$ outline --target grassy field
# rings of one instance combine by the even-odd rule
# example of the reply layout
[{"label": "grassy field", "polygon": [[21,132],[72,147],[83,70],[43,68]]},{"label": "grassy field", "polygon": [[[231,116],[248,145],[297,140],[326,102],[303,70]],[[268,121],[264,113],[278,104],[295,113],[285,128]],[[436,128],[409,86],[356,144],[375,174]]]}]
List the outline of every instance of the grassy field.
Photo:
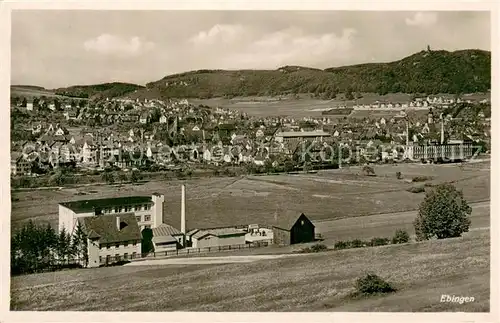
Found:
[{"label": "grassy field", "polygon": [[16,96],[30,98],[39,97],[44,96],[48,98],[66,98],[66,97],[58,95],[56,95],[53,91],[27,87],[19,86],[12,86],[11,89],[11,96]]},{"label": "grassy field", "polygon": [[[400,93],[392,93],[385,95],[379,95],[375,93],[363,93],[361,98],[355,101],[344,100],[343,95],[339,95],[338,99],[328,100],[315,99],[305,94],[300,95],[300,99],[288,96],[279,100],[275,97],[241,97],[230,99],[221,98],[203,99],[190,99],[190,102],[196,105],[202,104],[214,107],[218,106],[224,108],[241,111],[253,116],[257,116],[262,117],[279,115],[283,116],[300,117],[308,116],[310,117],[321,116],[321,111],[345,104],[371,104],[377,101],[384,102],[409,102],[411,99],[411,95]],[[389,112],[379,112],[381,116],[388,117],[395,115],[398,112]],[[358,117],[366,115],[363,111],[354,113],[351,117]],[[370,116],[378,112],[368,111]]]},{"label": "grassy field", "polygon": [[[456,187],[463,190],[465,198],[470,202],[488,200],[490,196],[490,179],[489,162],[460,166],[454,165],[427,165],[407,164],[374,166],[377,177],[367,177],[360,175],[360,167],[319,172],[314,174],[258,176],[227,178],[207,178],[179,181],[150,182],[142,185],[92,186],[69,189],[13,192],[13,196],[11,222],[14,229],[28,219],[36,221],[57,224],[58,203],[62,201],[127,195],[160,193],[165,195],[164,222],[180,228],[180,186],[183,182],[187,188],[187,228],[201,228],[256,223],[264,225],[274,221],[274,214],[284,209],[305,213],[313,221],[370,215],[369,214],[399,212],[417,209],[419,203],[424,199],[424,194],[409,193],[405,190],[414,185],[403,180],[396,180],[395,172],[401,171],[405,179],[411,179],[415,176],[432,176],[431,182],[455,181]],[[80,191],[88,195],[74,195]]]},{"label": "grassy field", "polygon": [[[446,311],[489,312],[489,258],[490,244],[488,231],[474,231],[460,238],[418,243],[300,255],[295,257],[259,261],[243,264],[164,266],[130,266],[75,270],[15,277],[11,278],[11,310],[129,311],[395,311]],[[355,280],[369,272],[374,272],[395,285],[397,292],[393,294],[357,299],[350,296],[354,289]],[[457,304],[439,302],[442,294],[475,297],[474,303]]]}]

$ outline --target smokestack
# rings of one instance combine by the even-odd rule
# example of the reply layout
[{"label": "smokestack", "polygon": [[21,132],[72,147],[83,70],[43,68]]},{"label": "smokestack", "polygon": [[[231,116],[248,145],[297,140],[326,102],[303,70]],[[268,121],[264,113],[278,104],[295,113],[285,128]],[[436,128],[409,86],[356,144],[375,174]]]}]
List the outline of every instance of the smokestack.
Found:
[{"label": "smokestack", "polygon": [[116,226],[118,231],[120,231],[120,218],[118,215],[116,218]]},{"label": "smokestack", "polygon": [[185,185],[182,185],[181,188],[181,231],[184,235],[186,232],[186,228],[185,208]]},{"label": "smokestack", "polygon": [[441,144],[444,144],[444,121],[442,116],[441,119]]},{"label": "smokestack", "polygon": [[407,120],[406,122],[406,146],[410,145],[409,144],[409,125]]}]

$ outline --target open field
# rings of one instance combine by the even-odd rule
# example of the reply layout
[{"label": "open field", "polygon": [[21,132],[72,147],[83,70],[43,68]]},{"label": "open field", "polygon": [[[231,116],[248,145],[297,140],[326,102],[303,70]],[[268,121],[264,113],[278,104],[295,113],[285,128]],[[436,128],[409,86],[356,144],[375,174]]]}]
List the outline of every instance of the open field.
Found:
[{"label": "open field", "polygon": [[[180,227],[180,186],[183,182],[187,187],[187,228],[200,228],[257,223],[262,225],[273,223],[275,212],[285,209],[304,213],[314,221],[371,215],[371,214],[400,212],[417,209],[425,194],[410,193],[405,190],[414,185],[423,185],[423,183],[414,184],[396,179],[395,173],[400,170],[406,180],[418,176],[433,176],[432,183],[454,181],[457,188],[462,189],[465,197],[469,202],[489,200],[490,194],[490,179],[489,162],[460,165],[419,165],[415,164],[381,165],[374,166],[377,177],[367,177],[360,175],[360,167],[354,167],[337,170],[322,171],[315,174],[256,176],[225,178],[205,178],[181,181],[148,182],[142,185],[90,186],[78,189],[72,188],[57,190],[31,191],[13,192],[13,198],[20,199],[12,203],[11,225],[14,229],[28,219],[32,219],[37,222],[49,222],[57,225],[58,201],[141,194],[161,193],[165,195],[164,221],[176,227]],[[87,195],[74,195],[79,191],[87,192]]]},{"label": "open field", "polygon": [[39,97],[44,96],[50,98],[67,98],[67,97],[59,95],[57,95],[53,92],[49,90],[45,90],[34,88],[18,86],[12,86],[11,89],[11,96],[16,96],[30,98]]},{"label": "open field", "polygon": [[[132,311],[463,311],[489,311],[489,231],[474,231],[460,238],[409,244],[346,250],[260,260],[245,263],[147,266],[130,266],[75,270],[15,277],[11,279],[11,310]],[[394,284],[398,291],[393,294],[353,300],[350,296],[356,279],[368,272],[373,272]],[[474,296],[475,302],[461,304],[443,303],[439,301],[442,294]]]}]

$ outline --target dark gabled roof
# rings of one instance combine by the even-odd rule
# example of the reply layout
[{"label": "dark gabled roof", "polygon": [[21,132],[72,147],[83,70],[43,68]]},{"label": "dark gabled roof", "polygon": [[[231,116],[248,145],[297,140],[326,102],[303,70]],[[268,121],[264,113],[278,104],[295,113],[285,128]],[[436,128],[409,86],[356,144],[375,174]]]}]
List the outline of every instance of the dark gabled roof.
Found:
[{"label": "dark gabled roof", "polygon": [[[111,215],[107,215],[88,217],[83,217],[83,224],[86,231],[90,238],[98,238],[100,243],[112,243],[136,240],[141,240],[142,237],[141,232],[136,219],[133,213],[125,213],[127,214]],[[120,230],[119,231],[117,225],[117,217],[119,217],[120,222],[123,222],[127,225]]]},{"label": "dark gabled roof", "polygon": [[90,212],[97,208],[101,208],[117,206],[122,206],[148,203],[152,203],[150,196],[127,196],[129,197],[108,198],[87,200],[83,200],[63,202],[59,203],[75,212],[79,213],[86,212]]},{"label": "dark gabled roof", "polygon": [[301,217],[304,217],[310,221],[303,213],[293,211],[285,210],[283,211],[279,211],[275,217],[275,222],[274,220],[273,226],[281,229],[289,231]]}]

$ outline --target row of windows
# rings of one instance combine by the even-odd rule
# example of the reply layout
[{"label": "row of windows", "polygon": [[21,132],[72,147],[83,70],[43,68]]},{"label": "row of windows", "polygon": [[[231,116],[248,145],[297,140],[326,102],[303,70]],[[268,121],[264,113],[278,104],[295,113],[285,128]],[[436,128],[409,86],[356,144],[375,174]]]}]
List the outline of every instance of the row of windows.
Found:
[{"label": "row of windows", "polygon": [[137,253],[135,252],[134,251],[131,255],[127,254],[129,253],[124,253],[123,256],[119,254],[115,254],[115,256],[111,260],[112,256],[108,255],[103,259],[103,257],[101,256],[99,256],[99,262],[102,263],[105,258],[106,262],[114,261],[118,261],[122,259],[124,260],[128,260],[129,258],[129,256],[131,256],[130,260],[131,259],[133,259],[137,258]]},{"label": "row of windows", "polygon": [[122,213],[127,212],[140,211],[151,210],[151,205],[149,204],[143,204],[145,205],[125,206],[117,206],[113,208],[105,208],[101,211],[104,213]]},{"label": "row of windows", "polygon": [[146,221],[151,221],[151,215],[144,215],[144,220],[142,220],[142,216],[138,215],[136,217],[137,222],[141,222],[143,221],[148,222]]},{"label": "row of windows", "polygon": [[132,246],[136,246],[137,245],[137,241],[127,241],[122,244],[123,243],[109,244],[101,244],[99,245],[99,249],[103,249],[104,248],[109,249],[113,246],[116,248],[120,248],[121,246],[126,247],[128,247],[130,243]]}]

